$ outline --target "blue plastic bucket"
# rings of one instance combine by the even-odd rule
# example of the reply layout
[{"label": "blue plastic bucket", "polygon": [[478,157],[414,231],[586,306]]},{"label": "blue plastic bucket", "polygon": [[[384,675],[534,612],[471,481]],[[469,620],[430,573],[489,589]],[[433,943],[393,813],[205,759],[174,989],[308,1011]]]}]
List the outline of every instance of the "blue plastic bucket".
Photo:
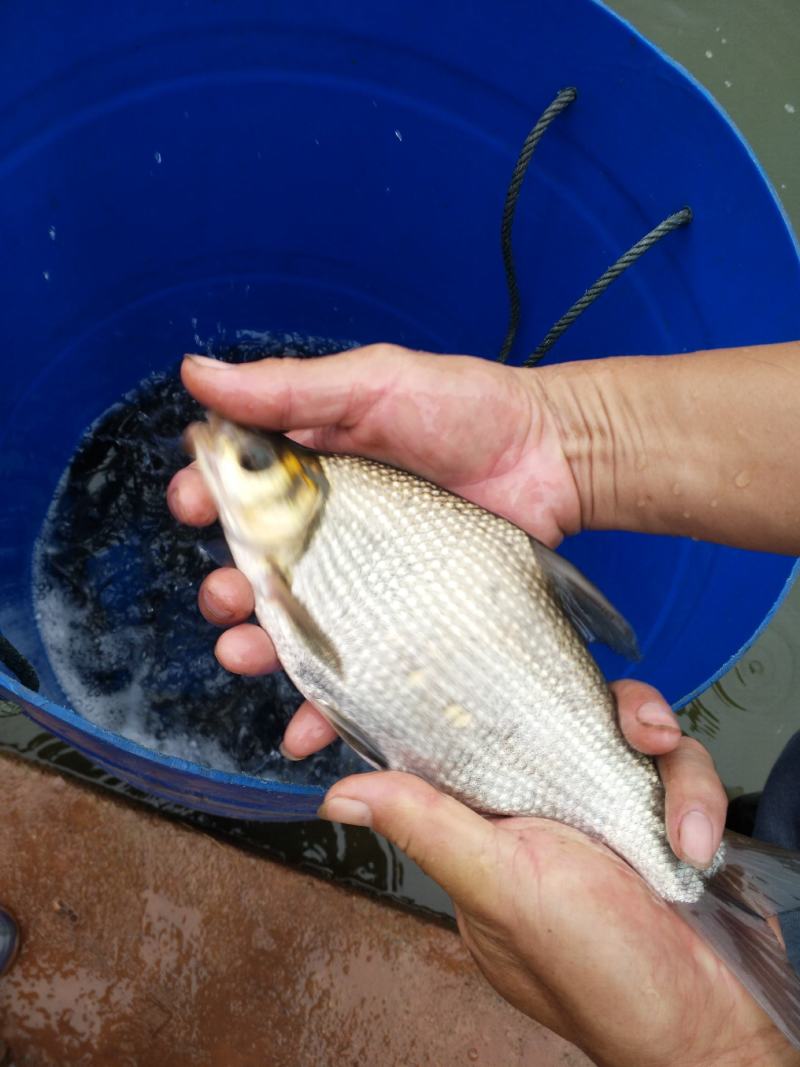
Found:
[{"label": "blue plastic bucket", "polygon": [[[691,226],[667,238],[628,273],[559,341],[550,359],[676,351],[800,337],[800,264],[787,222],[757,163],[722,111],[694,81],[607,9],[591,0],[510,0],[506,4],[410,0],[399,7],[354,0],[346,4],[193,0],[144,0],[133,19],[122,18],[113,4],[10,1],[0,14],[7,61],[0,91],[0,223],[4,252],[2,338],[4,390],[0,399],[0,630],[40,669],[45,685],[37,695],[0,673],[0,690],[47,728],[136,786],[199,809],[260,819],[308,816],[321,790],[304,783],[302,766],[288,784],[224,773],[159,755],[98,728],[64,704],[37,631],[31,593],[32,549],[59,478],[86,426],[149,372],[169,365],[200,336],[246,328],[289,331],[492,356],[502,341],[508,308],[497,235],[505,190],[520,144],[535,119],[561,86],[576,85],[580,97],[549,131],[538,151],[517,210],[515,241],[525,311],[516,356],[531,350],[565,309],[612,260],[663,217],[688,203],[696,216]],[[564,548],[635,623],[645,655],[637,670],[678,705],[716,678],[755,636],[785,592],[794,562],[678,539],[591,533]],[[601,663],[611,676],[631,669],[601,651]]]}]

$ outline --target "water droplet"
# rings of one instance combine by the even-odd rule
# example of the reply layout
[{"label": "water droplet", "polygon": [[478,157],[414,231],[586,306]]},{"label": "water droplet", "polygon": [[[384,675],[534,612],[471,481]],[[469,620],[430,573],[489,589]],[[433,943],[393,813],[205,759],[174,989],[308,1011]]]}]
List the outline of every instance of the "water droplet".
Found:
[{"label": "water droplet", "polygon": [[473,1047],[468,1050],[468,1059],[472,1062],[477,1062],[479,1055],[478,1050]]},{"label": "water droplet", "polygon": [[789,114],[794,114],[796,111],[795,105],[788,102],[784,104],[785,111]]},{"label": "water droplet", "polygon": [[710,59],[713,58],[713,52],[710,50],[706,50],[705,54],[706,58]]},{"label": "water droplet", "polygon": [[684,519],[688,519],[691,518],[691,512],[687,510],[684,510],[682,514]]},{"label": "water droplet", "polygon": [[51,240],[54,241],[56,240],[56,228],[53,224],[49,228],[48,233]]},{"label": "water droplet", "polygon": [[396,139],[402,143],[403,137],[399,129],[395,129],[394,132]]},{"label": "water droplet", "polygon": [[718,506],[718,499],[715,498],[710,501],[710,507],[713,508],[717,508]]},{"label": "water droplet", "polygon": [[636,504],[637,508],[644,508],[646,505],[646,499],[643,497],[639,497]]},{"label": "water droplet", "polygon": [[155,150],[154,154],[154,158],[157,164],[161,164],[162,162],[162,156],[160,152]]},{"label": "water droplet", "polygon": [[727,38],[723,37],[722,39],[721,37],[721,42],[723,45],[727,44]]},{"label": "water droplet", "polygon": [[725,87],[730,89],[733,85],[732,81],[726,79],[724,82]]},{"label": "water droplet", "polygon": [[320,145],[320,141],[319,138],[314,138],[314,141],[315,145],[319,146]]},{"label": "water droplet", "polygon": [[672,493],[675,497],[681,495],[682,490],[680,485],[678,483],[674,483],[672,487]]},{"label": "water droplet", "polygon": [[735,475],[734,482],[735,486],[739,488],[746,488],[751,482],[751,474],[746,470],[742,470]]},{"label": "water droplet", "polygon": [[42,273],[43,277],[45,281],[49,281],[50,279],[50,272],[46,270],[45,269]]},{"label": "water droplet", "polygon": [[645,454],[641,454],[637,459],[636,464],[636,469],[641,471],[647,467],[647,458]]}]

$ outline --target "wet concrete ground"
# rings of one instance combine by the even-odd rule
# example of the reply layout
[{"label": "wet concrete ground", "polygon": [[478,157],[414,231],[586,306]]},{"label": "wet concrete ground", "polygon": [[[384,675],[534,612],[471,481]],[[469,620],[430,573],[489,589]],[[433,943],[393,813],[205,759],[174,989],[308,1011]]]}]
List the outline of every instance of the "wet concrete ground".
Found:
[{"label": "wet concrete ground", "polygon": [[12,971],[0,981],[0,1050],[5,1040],[15,1067],[301,1067],[485,1064],[494,1067],[587,1067],[589,1061],[572,1047],[506,1005],[483,980],[455,933],[318,879],[293,871],[7,755],[0,757],[4,807],[0,828],[0,900],[16,913],[23,931],[23,949]]}]

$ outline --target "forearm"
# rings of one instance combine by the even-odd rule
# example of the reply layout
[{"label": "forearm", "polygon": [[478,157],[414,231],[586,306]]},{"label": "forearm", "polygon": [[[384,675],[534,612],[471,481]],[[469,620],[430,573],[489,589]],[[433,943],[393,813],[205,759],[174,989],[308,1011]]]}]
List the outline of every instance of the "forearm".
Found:
[{"label": "forearm", "polygon": [[582,526],[597,529],[615,528],[688,536],[762,550],[800,555],[800,342],[663,357],[623,357],[552,366],[534,372],[566,452],[580,498]]}]

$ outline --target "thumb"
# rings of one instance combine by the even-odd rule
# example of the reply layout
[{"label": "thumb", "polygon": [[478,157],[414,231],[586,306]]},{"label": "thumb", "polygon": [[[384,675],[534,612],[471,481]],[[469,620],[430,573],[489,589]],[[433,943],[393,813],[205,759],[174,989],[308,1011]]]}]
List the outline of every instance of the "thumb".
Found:
[{"label": "thumb", "polygon": [[491,823],[452,798],[444,795],[415,775],[393,772],[376,772],[356,775],[337,782],[328,792],[318,814],[323,818],[355,825],[370,826],[396,844],[446,891],[458,906],[474,914],[488,913],[496,893],[495,881],[501,865],[504,838]]},{"label": "thumb", "polygon": [[202,404],[233,420],[272,430],[308,429],[345,423],[351,426],[360,420],[396,376],[402,361],[413,357],[409,351],[388,345],[375,345],[317,359],[269,358],[249,363],[233,364],[196,355],[185,356],[181,369],[183,385]]}]

